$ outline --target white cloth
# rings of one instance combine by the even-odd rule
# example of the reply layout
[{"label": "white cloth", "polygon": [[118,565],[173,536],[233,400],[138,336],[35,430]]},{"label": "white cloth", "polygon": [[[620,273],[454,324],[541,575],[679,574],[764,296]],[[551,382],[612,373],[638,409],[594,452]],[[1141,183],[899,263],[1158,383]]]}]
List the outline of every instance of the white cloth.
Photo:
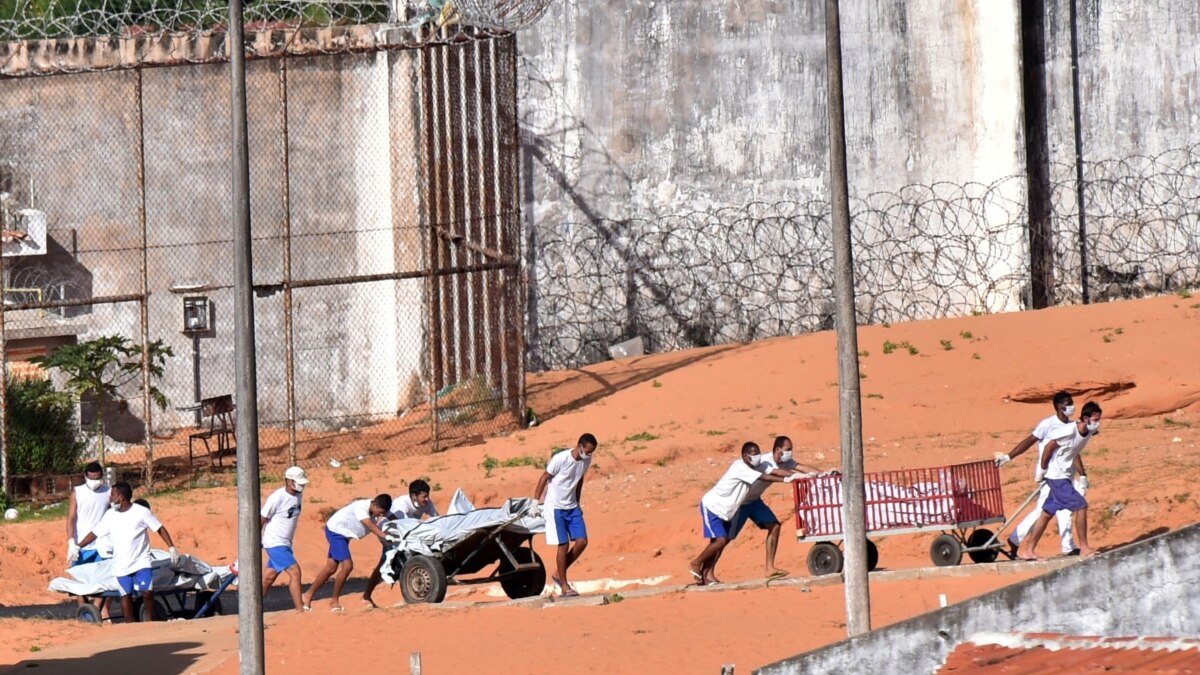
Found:
[{"label": "white cloth", "polygon": [[267,519],[262,534],[262,548],[291,547],[302,509],[302,493],[289,494],[286,488],[281,487],[270,495],[261,509],[261,517]]},{"label": "white cloth", "polygon": [[[76,519],[75,528],[77,541],[81,539],[94,530],[111,506],[111,495],[109,486],[104,485],[95,491],[88,489],[86,485],[79,485],[74,488],[74,493],[76,505]],[[108,557],[111,553],[112,545],[107,537],[100,538],[98,534],[96,541],[88,545],[85,549],[95,549],[103,556]]]},{"label": "white cloth", "polygon": [[327,521],[326,526],[330,531],[352,539],[360,539],[367,535],[367,529],[362,521],[370,519],[370,509],[371,499],[360,499],[354,501],[336,512]]},{"label": "white cloth", "polygon": [[732,520],[738,509],[745,499],[752,485],[763,475],[761,471],[746,464],[743,459],[739,458],[732,463],[727,471],[709,491],[701,498],[701,504],[711,513],[721,519],[727,521]]},{"label": "white cloth", "polygon": [[[762,473],[768,473],[776,469],[795,469],[797,465],[794,459],[776,463],[773,452],[768,452],[758,456],[759,461],[758,468]],[[773,483],[765,480],[763,481],[754,481],[744,499],[744,503],[759,499],[763,494]]]},{"label": "white cloth", "polygon": [[565,450],[557,453],[552,457],[545,470],[551,476],[544,500],[544,505],[547,509],[570,510],[579,506],[576,496],[577,487],[584,477],[591,463],[591,456],[581,453],[581,458],[577,460],[573,457],[573,450]]},{"label": "white cloth", "polygon": [[[1050,486],[1043,484],[1037,502],[1037,507],[1030,512],[1019,524],[1014,532],[1009,537],[1010,541],[1018,545],[1026,538],[1043,512],[1042,507],[1050,492]],[[1056,515],[1056,519],[1061,540],[1062,553],[1069,553],[1076,548],[1073,539],[1073,512],[1066,510],[1059,510]]]},{"label": "white cloth", "polygon": [[[212,567],[189,555],[181,556],[179,563],[173,566],[166,552],[153,548],[150,552],[152,559],[151,567],[153,576],[152,587],[156,592],[179,590],[216,590],[222,581],[233,573],[229,566]],[[54,578],[49,584],[49,590],[79,596],[97,596],[103,594],[117,595],[121,590],[112,569],[112,559],[74,566],[67,570],[68,576]]]},{"label": "white cloth", "polygon": [[113,547],[112,568],[114,576],[126,576],[151,566],[152,560],[150,552],[149,532],[161,530],[162,524],[149,510],[138,504],[130,504],[129,508],[123,512],[113,508],[106,513],[93,532],[99,537],[105,535],[110,536]]},{"label": "white cloth", "polygon": [[1063,422],[1055,415],[1042,419],[1031,433],[1038,443],[1038,461],[1034,467],[1036,475],[1045,446],[1051,441],[1070,436],[1075,427],[1075,422]]},{"label": "white cloth", "polygon": [[420,519],[422,515],[430,517],[436,517],[440,515],[431,499],[427,501],[424,507],[417,507],[409,494],[403,494],[393,498],[391,509],[391,513],[400,518],[407,518]]},{"label": "white cloth", "polygon": [[[1072,424],[1069,432],[1055,439],[1057,446],[1047,465],[1045,479],[1059,479],[1072,480],[1074,476],[1074,460],[1083,450],[1091,438],[1090,434],[1085,436],[1080,434],[1076,425]],[[1044,449],[1039,449],[1039,466],[1041,461]]]}]

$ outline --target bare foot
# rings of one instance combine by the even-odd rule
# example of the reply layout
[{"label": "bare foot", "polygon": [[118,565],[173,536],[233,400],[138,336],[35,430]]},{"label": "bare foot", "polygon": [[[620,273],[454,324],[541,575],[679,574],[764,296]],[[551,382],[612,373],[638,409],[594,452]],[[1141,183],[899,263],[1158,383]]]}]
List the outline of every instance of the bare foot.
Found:
[{"label": "bare foot", "polygon": [[691,574],[695,581],[695,585],[705,585],[706,581],[699,568],[698,568],[693,564],[689,565],[689,570]]},{"label": "bare foot", "polygon": [[766,569],[766,577],[769,579],[778,579],[786,577],[790,574],[788,571],[776,568]]},{"label": "bare foot", "polygon": [[720,584],[722,583],[719,579],[715,577],[715,574],[709,573],[705,580],[705,584]]},{"label": "bare foot", "polygon": [[1079,546],[1079,553],[1080,557],[1089,557],[1093,556],[1096,552],[1095,550],[1089,547],[1085,546]]},{"label": "bare foot", "polygon": [[363,597],[362,601],[365,609],[377,609],[378,607],[376,603],[372,599]]},{"label": "bare foot", "polygon": [[1021,560],[1030,561],[1034,561],[1039,559],[1035,553],[1027,551],[1022,552],[1021,550],[1018,550],[1017,559]]}]

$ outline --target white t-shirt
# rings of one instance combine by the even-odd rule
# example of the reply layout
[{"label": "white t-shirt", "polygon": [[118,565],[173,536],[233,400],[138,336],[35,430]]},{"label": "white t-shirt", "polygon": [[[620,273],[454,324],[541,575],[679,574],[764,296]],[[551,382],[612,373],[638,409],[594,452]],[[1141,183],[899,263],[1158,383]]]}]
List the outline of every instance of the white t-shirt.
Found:
[{"label": "white t-shirt", "polygon": [[[1068,434],[1056,439],[1058,445],[1048,463],[1045,476],[1048,479],[1059,479],[1072,480],[1074,476],[1074,460],[1082,451],[1090,439],[1092,434],[1085,436],[1079,433],[1077,425],[1072,424]],[[1039,466],[1041,459],[1042,450],[1039,450]]]},{"label": "white t-shirt", "polygon": [[360,499],[352,502],[338,511],[327,521],[326,526],[330,531],[352,539],[360,539],[367,535],[367,530],[362,521],[370,518],[370,499]]},{"label": "white t-shirt", "polygon": [[[775,463],[774,452],[768,452],[758,456],[759,462],[758,468],[761,473],[768,473],[778,468],[789,469],[795,469],[797,465],[794,459],[783,462]],[[743,503],[750,502],[760,498],[763,494],[773,483],[766,481],[755,481],[752,485],[744,498]]]},{"label": "white t-shirt", "polygon": [[726,521],[731,520],[744,500],[751,486],[764,474],[760,471],[747,465],[740,457],[732,463],[730,467],[714,487],[703,496],[701,503],[709,512]]},{"label": "white t-shirt", "polygon": [[[101,486],[97,491],[91,491],[85,484],[74,487],[76,506],[76,540],[81,539],[94,530],[111,506],[111,497],[110,488],[106,485]],[[107,537],[102,538],[97,535],[97,540],[88,545],[87,549],[95,549],[105,556],[111,549],[111,545]]]},{"label": "white t-shirt", "polygon": [[579,506],[576,496],[576,490],[590,466],[592,457],[581,452],[581,459],[577,460],[573,457],[574,449],[559,452],[552,457],[545,470],[551,476],[545,497],[545,506],[552,509],[563,510],[570,510]]},{"label": "white t-shirt", "polygon": [[295,495],[289,494],[286,488],[281,487],[269,496],[261,510],[261,516],[267,520],[262,533],[262,548],[291,547],[302,508],[301,492]]},{"label": "white t-shirt", "polygon": [[1075,428],[1075,422],[1063,422],[1055,415],[1046,418],[1039,423],[1031,433],[1038,442],[1038,463],[1034,466],[1035,474],[1039,468],[1043,450],[1050,441],[1070,436]]},{"label": "white t-shirt", "polygon": [[427,501],[424,507],[418,508],[414,503],[409,494],[394,496],[391,508],[391,513],[400,518],[420,519],[424,515],[430,517],[437,517],[439,514],[431,499]]},{"label": "white t-shirt", "polygon": [[93,532],[99,537],[105,535],[109,536],[113,546],[112,570],[113,576],[126,576],[152,566],[152,558],[150,552],[149,532],[161,529],[162,525],[150,510],[138,504],[132,504],[124,513],[113,508],[106,513]]}]

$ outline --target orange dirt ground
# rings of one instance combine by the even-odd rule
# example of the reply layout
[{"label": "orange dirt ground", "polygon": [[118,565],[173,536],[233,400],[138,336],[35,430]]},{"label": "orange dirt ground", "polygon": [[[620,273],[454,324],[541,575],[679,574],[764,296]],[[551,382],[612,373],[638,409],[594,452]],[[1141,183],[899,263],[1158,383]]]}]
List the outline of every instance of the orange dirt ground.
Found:
[{"label": "orange dirt ground", "polygon": [[[828,468],[839,464],[835,334],[827,333],[643,357],[529,377],[529,403],[544,421],[540,426],[443,454],[366,462],[340,483],[331,469],[314,469],[297,543],[297,555],[309,579],[325,557],[319,512],[363,495],[401,492],[414,477],[430,476],[439,507],[461,486],[480,506],[531,493],[539,472],[528,465],[484,471],[484,458],[544,457],[589,430],[602,440],[583,493],[592,545],[572,572],[573,580],[669,578],[657,582],[669,587],[689,582],[687,563],[703,546],[695,505],[748,438],[767,446],[776,433],[793,437],[798,461]],[[1200,301],[1170,296],[1097,305],[862,328],[860,338],[867,471],[932,466],[982,459],[1010,449],[1052,410],[1046,400],[1060,387],[1077,390],[1077,406],[1094,396],[1105,408],[1104,432],[1087,447],[1093,546],[1110,547],[1195,522],[1200,490],[1194,489],[1200,424]],[[302,673],[404,670],[410,652],[421,651],[426,672],[713,672],[731,662],[741,671],[845,638],[843,587],[834,585],[711,592],[670,592],[599,606],[390,607],[402,600],[397,587],[378,590],[379,610],[361,610],[355,593],[345,599],[346,613],[332,614],[327,599],[317,599],[312,613],[277,612],[267,615],[267,669]],[[99,628],[70,621],[0,619],[0,665],[39,665],[39,672],[127,670],[147,658],[153,672],[237,672],[236,617]],[[45,584],[64,569],[64,523],[38,522],[0,524],[0,605],[57,602]],[[153,507],[182,549],[214,564],[229,563],[236,550],[234,487],[153,496]],[[939,593],[955,602],[1028,577],[1014,565],[1012,574],[871,582],[873,621],[877,627],[938,608]],[[753,530],[730,546],[718,571],[726,582],[762,577],[763,537]],[[930,534],[877,539],[883,570],[929,566]],[[1007,508],[1014,509],[1032,489],[1032,453],[1002,470]],[[809,545],[797,543],[787,518],[778,563],[800,577]],[[379,551],[375,542],[354,543],[357,578],[367,574]],[[448,601],[496,599],[485,587],[452,587]],[[776,486],[766,496],[778,514],[787,514],[791,492]],[[1056,535],[1049,533],[1038,552],[1057,553]],[[915,356],[902,346],[885,355],[884,341],[917,347]]]}]

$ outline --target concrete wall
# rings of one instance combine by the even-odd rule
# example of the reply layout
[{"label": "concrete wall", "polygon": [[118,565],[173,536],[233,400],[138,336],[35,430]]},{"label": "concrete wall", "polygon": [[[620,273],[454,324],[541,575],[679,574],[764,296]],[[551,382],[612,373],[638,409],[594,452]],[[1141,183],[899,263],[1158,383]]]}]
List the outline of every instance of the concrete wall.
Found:
[{"label": "concrete wall", "polygon": [[932,673],[939,669],[955,646],[979,632],[1041,632],[1091,636],[1148,636],[1195,637],[1200,623],[1200,596],[1189,592],[1200,580],[1200,560],[1193,554],[1200,543],[1200,524],[1118,549],[1045,575],[817,650],[766,666],[754,672],[766,675],[785,675],[809,673]]},{"label": "concrete wall", "polygon": [[[754,0],[636,2],[563,0],[519,37],[523,60],[524,206],[531,256],[530,352],[534,366],[555,367],[605,358],[607,344],[642,333],[655,350],[827,328],[830,263],[826,254],[828,162],[823,2]],[[1012,311],[1027,305],[1029,271],[1019,1],[871,0],[841,7],[849,174],[859,258],[856,262],[862,320],[900,320],[983,311]],[[1177,152],[1197,139],[1200,7],[1189,0],[1079,0],[1084,139],[1095,219],[1093,260],[1119,271],[1137,265],[1200,280],[1195,258],[1200,222],[1186,205],[1200,181],[1196,152]],[[1078,299],[1079,267],[1067,0],[1046,0],[1049,114],[1056,236],[1054,246],[1061,302]],[[708,271],[680,274],[680,269],[733,269],[728,280]],[[717,326],[696,326],[689,316],[718,316]],[[1172,225],[1169,242],[1154,240],[1152,230]],[[1131,156],[1175,153],[1149,162]],[[783,308],[771,315],[757,309],[770,303]]]}]

